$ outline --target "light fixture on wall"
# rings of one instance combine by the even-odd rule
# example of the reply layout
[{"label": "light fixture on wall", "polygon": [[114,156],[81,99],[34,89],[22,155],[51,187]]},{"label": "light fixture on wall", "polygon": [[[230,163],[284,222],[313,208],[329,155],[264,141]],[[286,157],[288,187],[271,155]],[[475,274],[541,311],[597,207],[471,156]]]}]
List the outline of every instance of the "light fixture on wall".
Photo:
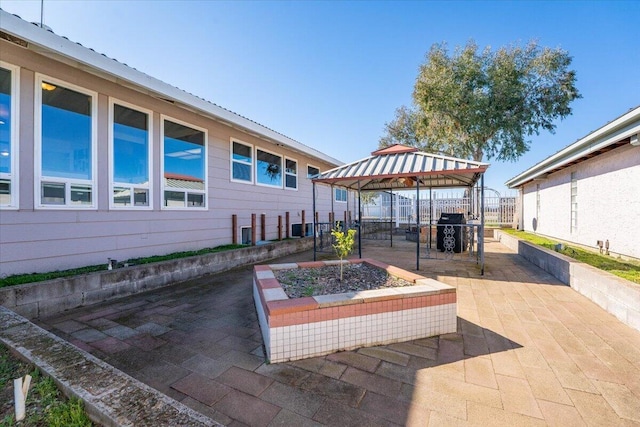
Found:
[{"label": "light fixture on wall", "polygon": [[55,85],[44,82],[42,82],[42,89],[49,91],[53,91],[54,90],[57,88]]},{"label": "light fixture on wall", "polygon": [[638,136],[638,134],[635,134],[630,137],[630,144],[633,146],[640,146],[640,140]]}]

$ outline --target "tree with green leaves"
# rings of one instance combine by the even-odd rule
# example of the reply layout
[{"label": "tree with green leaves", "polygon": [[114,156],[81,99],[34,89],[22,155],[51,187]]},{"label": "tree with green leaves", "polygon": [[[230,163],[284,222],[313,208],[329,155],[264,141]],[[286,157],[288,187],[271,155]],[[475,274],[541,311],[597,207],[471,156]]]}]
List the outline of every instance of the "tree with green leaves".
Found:
[{"label": "tree with green leaves", "polygon": [[529,150],[530,143],[528,138],[542,130],[554,132],[556,119],[562,119],[571,114],[570,102],[581,97],[575,85],[576,79],[575,71],[569,69],[572,59],[566,51],[541,47],[535,42],[528,43],[526,47],[508,47],[492,51],[489,46],[481,51],[472,40],[462,48],[456,48],[455,53],[450,56],[445,44],[433,45],[419,71],[413,94],[413,106],[397,108],[394,120],[385,125],[386,134],[380,139],[380,148],[399,143],[417,147],[423,150],[481,161],[483,158],[514,161]]}]

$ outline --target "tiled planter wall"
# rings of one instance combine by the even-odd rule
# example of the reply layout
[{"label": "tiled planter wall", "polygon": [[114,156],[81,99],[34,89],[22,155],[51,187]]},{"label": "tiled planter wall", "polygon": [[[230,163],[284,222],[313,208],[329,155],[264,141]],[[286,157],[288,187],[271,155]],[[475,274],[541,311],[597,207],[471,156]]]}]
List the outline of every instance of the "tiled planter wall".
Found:
[{"label": "tiled planter wall", "polygon": [[388,273],[414,283],[415,286],[363,291],[340,294],[289,299],[274,275],[273,270],[297,268],[316,268],[337,263],[334,261],[254,266],[254,298],[268,358],[273,363],[318,356],[344,350],[416,339],[447,333],[456,332],[456,289],[448,285],[371,259],[350,261],[363,262],[387,270]]}]

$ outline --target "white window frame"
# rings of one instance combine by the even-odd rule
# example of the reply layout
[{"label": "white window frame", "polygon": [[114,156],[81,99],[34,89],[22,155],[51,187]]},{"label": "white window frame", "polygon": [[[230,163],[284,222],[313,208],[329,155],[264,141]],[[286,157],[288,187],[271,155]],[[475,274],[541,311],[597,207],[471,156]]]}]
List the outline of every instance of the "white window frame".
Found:
[{"label": "white window frame", "polygon": [[11,173],[0,173],[0,178],[5,179],[10,181],[10,187],[11,191],[9,204],[0,205],[0,209],[9,210],[15,210],[19,208],[19,152],[19,105],[20,67],[1,61],[0,62],[0,67],[11,71],[11,103],[10,107],[11,121],[10,151],[11,159],[10,165]]},{"label": "white window frame", "polygon": [[[299,186],[298,184],[299,182],[299,163],[296,159],[289,157],[285,156],[284,158],[283,165],[283,185],[285,190],[293,191],[297,191]],[[296,172],[295,174],[287,173],[286,163],[287,161],[288,160],[296,163]],[[288,176],[294,176],[296,179],[296,186],[294,187],[289,187],[287,186],[286,177]]]},{"label": "white window frame", "polygon": [[306,177],[307,179],[311,179],[313,178],[309,176],[309,173],[308,168],[311,167],[312,167],[318,170],[318,174],[322,173],[321,172],[320,168],[316,166],[311,164],[307,164],[307,170]]},{"label": "white window frame", "polygon": [[[208,177],[209,173],[208,164],[208,133],[206,129],[178,119],[165,115],[160,115],[160,143],[161,147],[160,154],[161,166],[160,170],[161,178],[161,210],[191,210],[204,211],[208,210]],[[169,121],[200,131],[204,133],[204,144],[203,148],[204,164],[204,190],[200,191],[201,190],[184,189],[176,187],[165,187],[165,166],[164,162],[165,154],[165,145],[164,141],[165,135],[165,121]],[[185,206],[181,207],[175,206],[165,206],[165,191],[185,192]],[[187,205],[189,193],[196,194],[204,194],[204,206],[200,207]]]},{"label": "white window frame", "polygon": [[[285,158],[283,154],[277,153],[257,146],[255,147],[254,170],[255,176],[254,181],[255,179],[255,185],[260,186],[271,188],[277,188],[281,189],[284,188],[284,158]],[[258,178],[258,150],[262,151],[269,154],[280,157],[281,161],[281,181],[279,185],[259,183]]]},{"label": "white window frame", "polygon": [[[334,187],[334,201],[337,203],[347,203],[348,199],[348,191],[346,188],[338,187]],[[337,194],[339,190],[345,192],[345,200],[340,200],[337,198]]]},{"label": "white window frame", "polygon": [[[80,86],[36,72],[35,77],[34,128],[34,173],[35,177],[34,184],[34,202],[35,209],[60,210],[96,210],[99,197],[98,179],[97,144],[98,93]],[[78,92],[91,97],[91,180],[74,179],[42,176],[42,85],[44,81]],[[65,205],[43,204],[41,191],[43,182],[65,185]],[[71,185],[91,185],[91,205],[71,205]]]},{"label": "white window frame", "polygon": [[[153,158],[153,111],[138,106],[110,96],[109,101],[109,122],[108,126],[109,150],[109,208],[115,210],[153,210]],[[116,104],[146,114],[148,119],[147,126],[148,124],[148,184],[141,184],[119,183],[114,181],[114,169],[115,165],[114,150],[114,136],[113,132],[114,122],[114,110]],[[114,204],[113,193],[115,187],[123,187],[127,188],[131,191],[132,203],[128,206],[119,206]],[[133,193],[135,189],[146,189],[148,193],[148,206],[136,206],[133,202]]]},{"label": "white window frame", "polygon": [[[230,181],[238,183],[253,185],[255,181],[255,172],[254,168],[255,158],[257,153],[254,149],[254,145],[240,140],[236,138],[230,138]],[[250,152],[252,157],[251,162],[249,163],[239,160],[235,160],[233,157],[233,146],[234,142],[240,144],[250,148]],[[233,178],[233,166],[234,162],[249,166],[250,168],[251,179],[248,181]]]}]

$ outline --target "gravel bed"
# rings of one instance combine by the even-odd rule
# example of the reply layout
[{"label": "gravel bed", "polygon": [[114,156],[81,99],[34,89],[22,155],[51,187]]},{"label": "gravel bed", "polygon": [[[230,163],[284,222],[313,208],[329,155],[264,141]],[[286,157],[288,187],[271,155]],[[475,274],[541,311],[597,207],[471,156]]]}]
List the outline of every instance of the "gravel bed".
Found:
[{"label": "gravel bed", "polygon": [[385,288],[413,286],[413,283],[392,276],[382,269],[363,263],[357,264],[346,264],[343,268],[343,280],[340,282],[340,265],[314,268],[300,268],[284,270],[278,270],[273,273],[282,286],[286,294],[291,298],[345,293],[349,292]]}]

